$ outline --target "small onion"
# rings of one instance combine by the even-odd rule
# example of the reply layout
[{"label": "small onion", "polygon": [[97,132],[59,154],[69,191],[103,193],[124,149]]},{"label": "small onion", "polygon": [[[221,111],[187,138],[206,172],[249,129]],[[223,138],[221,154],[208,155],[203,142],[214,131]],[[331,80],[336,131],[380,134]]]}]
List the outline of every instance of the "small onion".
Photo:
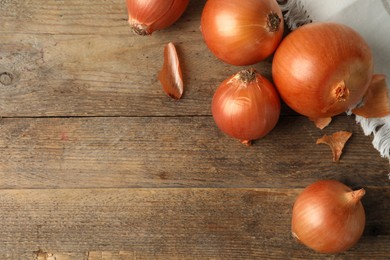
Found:
[{"label": "small onion", "polygon": [[333,23],[311,23],[303,26],[290,33],[281,43],[274,55],[272,73],[275,84],[283,100],[293,109],[297,112],[308,117],[314,121],[323,118],[329,118],[353,108],[361,101],[371,82],[373,73],[373,58],[368,45],[358,33],[344,25]]},{"label": "small onion", "polygon": [[294,237],[307,246],[321,253],[339,253],[349,249],[357,243],[363,233],[365,225],[365,212],[360,200],[365,195],[365,190],[361,189],[353,191],[345,185],[335,180],[322,180],[309,185],[297,198],[294,205],[292,215],[292,232]]},{"label": "small onion", "polygon": [[185,10],[190,0],[127,0],[127,6],[129,18],[128,21],[132,29],[136,34],[143,35],[148,35],[152,34],[152,32],[166,28],[173,24],[173,23],[179,19]]},{"label": "small onion", "polygon": [[201,30],[206,44],[213,54],[225,62],[234,65],[251,65],[263,60],[272,54],[282,39],[284,27],[283,18],[280,8],[275,0],[208,0],[203,10],[201,18]]},{"label": "small onion", "polygon": [[235,138],[239,139],[243,143],[249,145],[251,141],[262,137],[269,133],[275,126],[279,118],[281,107],[279,97],[273,85],[267,79],[263,77],[251,68],[250,70],[243,70],[223,81],[215,93],[212,100],[212,115],[218,127],[225,133]]}]

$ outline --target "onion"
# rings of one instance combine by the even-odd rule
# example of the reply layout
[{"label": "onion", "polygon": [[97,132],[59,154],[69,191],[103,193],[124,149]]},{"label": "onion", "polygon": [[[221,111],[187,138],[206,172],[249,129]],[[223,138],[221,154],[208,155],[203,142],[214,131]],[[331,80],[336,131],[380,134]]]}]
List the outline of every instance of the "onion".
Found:
[{"label": "onion", "polygon": [[218,127],[225,133],[235,138],[240,139],[242,143],[250,145],[251,141],[262,137],[269,133],[275,126],[279,118],[281,107],[279,97],[273,85],[268,80],[257,73],[254,69],[241,71],[222,82],[214,94],[212,101],[212,115]]},{"label": "onion", "polygon": [[334,23],[313,23],[302,26],[288,35],[282,42],[275,53],[273,63],[272,73],[275,84],[283,100],[295,111],[310,118],[314,121],[335,116],[354,107],[361,101],[371,82],[373,71],[373,60],[371,52],[367,44],[359,34],[347,26]]},{"label": "onion", "polygon": [[129,18],[128,21],[132,29],[136,34],[143,35],[148,35],[152,34],[152,32],[166,28],[173,24],[173,23],[179,19],[185,10],[190,0],[127,0],[127,6]]},{"label": "onion", "polygon": [[356,244],[360,238],[364,230],[365,224],[365,214],[364,209],[360,200],[366,194],[364,189],[353,191],[345,185],[337,181],[331,180],[321,180],[310,185],[299,195],[294,204],[292,215],[292,232],[294,237],[307,246],[321,253],[338,253],[347,250]]},{"label": "onion", "polygon": [[225,62],[234,65],[250,65],[258,62],[270,56],[275,50],[282,38],[284,25],[280,8],[275,0],[208,0],[203,10],[201,18],[201,30],[206,44],[213,54]]}]

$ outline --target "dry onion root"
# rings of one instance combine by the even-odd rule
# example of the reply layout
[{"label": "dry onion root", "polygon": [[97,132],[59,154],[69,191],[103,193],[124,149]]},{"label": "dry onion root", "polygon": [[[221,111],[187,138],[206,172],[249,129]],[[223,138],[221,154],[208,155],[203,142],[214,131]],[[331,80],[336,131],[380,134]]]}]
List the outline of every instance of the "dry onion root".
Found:
[{"label": "dry onion root", "polygon": [[329,136],[325,135],[317,140],[316,144],[325,144],[329,145],[332,151],[333,157],[333,161],[335,162],[339,161],[340,157],[341,157],[342,151],[345,145],[348,140],[352,135],[352,133],[351,132],[343,131],[338,131]]}]

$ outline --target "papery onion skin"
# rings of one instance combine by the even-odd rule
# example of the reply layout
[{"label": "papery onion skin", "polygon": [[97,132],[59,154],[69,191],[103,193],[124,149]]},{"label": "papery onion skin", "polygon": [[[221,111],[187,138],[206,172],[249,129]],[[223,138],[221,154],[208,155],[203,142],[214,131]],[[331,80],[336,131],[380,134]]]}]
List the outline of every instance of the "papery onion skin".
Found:
[{"label": "papery onion skin", "polygon": [[282,39],[284,27],[283,18],[280,8],[275,0],[208,0],[203,10],[201,20],[201,30],[206,44],[213,54],[223,61],[230,64],[240,66],[247,65],[251,65],[263,60],[272,54]]},{"label": "papery onion skin", "polygon": [[171,41],[164,47],[164,61],[162,69],[158,75],[158,79],[163,87],[164,90],[167,95],[176,100],[180,99],[183,93],[184,89],[183,78],[180,63],[176,49],[175,45]]},{"label": "papery onion skin", "polygon": [[133,31],[134,32],[139,35],[150,35],[155,31],[164,29],[170,26],[180,18],[188,6],[189,0],[127,0],[127,6],[129,18],[128,21]]},{"label": "papery onion skin", "polygon": [[272,73],[275,84],[282,98],[293,110],[314,120],[318,118],[331,117],[346,111],[357,105],[362,99],[369,86],[373,72],[373,59],[369,47],[363,38],[355,31],[345,25],[323,22],[304,25],[291,33],[283,40],[274,55]]},{"label": "papery onion skin", "polygon": [[390,115],[390,94],[388,90],[388,87],[386,83],[385,75],[381,74],[374,74],[372,78],[370,86],[368,90],[363,98],[362,106],[359,106],[352,110],[354,114],[368,118],[379,118],[384,117]]},{"label": "papery onion skin", "polygon": [[240,140],[245,144],[250,144],[251,141],[266,136],[275,126],[279,118],[281,108],[280,99],[273,85],[265,78],[253,70],[243,70],[223,81],[214,94],[212,101],[212,114],[215,121],[220,130],[229,135]]},{"label": "papery onion skin", "polygon": [[347,186],[340,182],[333,180],[322,180],[309,185],[297,198],[294,205],[292,215],[292,232],[294,237],[307,246],[321,253],[339,253],[348,250],[357,243],[363,233],[365,225],[365,212],[360,199],[366,194],[364,189],[353,191]]},{"label": "papery onion skin", "polygon": [[352,135],[352,133],[347,131],[338,131],[330,135],[323,135],[321,138],[317,139],[316,144],[325,144],[329,145],[332,151],[333,157],[333,161],[335,162],[339,161],[345,145],[348,140]]}]

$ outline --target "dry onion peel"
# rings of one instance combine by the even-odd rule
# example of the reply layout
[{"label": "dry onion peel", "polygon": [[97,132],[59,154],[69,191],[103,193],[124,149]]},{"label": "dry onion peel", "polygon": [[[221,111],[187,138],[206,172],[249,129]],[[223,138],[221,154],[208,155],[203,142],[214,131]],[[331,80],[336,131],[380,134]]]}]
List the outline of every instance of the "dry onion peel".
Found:
[{"label": "dry onion peel", "polygon": [[379,74],[375,74],[372,79],[371,84],[368,90],[363,98],[363,105],[352,110],[352,113],[367,118],[377,118],[384,117],[390,115],[390,99],[386,82],[385,75]]},{"label": "dry onion peel", "polygon": [[159,74],[158,78],[163,87],[163,88],[167,95],[174,99],[180,99],[183,93],[184,89],[180,64],[175,46],[171,41],[165,46],[164,51],[164,63],[162,69]]},{"label": "dry onion peel", "polygon": [[331,123],[332,119],[331,117],[326,117],[322,118],[309,118],[310,120],[314,122],[315,126],[322,130],[323,129]]},{"label": "dry onion peel", "polygon": [[333,161],[335,162],[339,161],[340,157],[341,157],[342,151],[345,145],[348,140],[352,135],[352,133],[347,131],[338,131],[329,136],[325,135],[317,140],[316,144],[325,144],[329,145],[332,151],[333,157]]}]

